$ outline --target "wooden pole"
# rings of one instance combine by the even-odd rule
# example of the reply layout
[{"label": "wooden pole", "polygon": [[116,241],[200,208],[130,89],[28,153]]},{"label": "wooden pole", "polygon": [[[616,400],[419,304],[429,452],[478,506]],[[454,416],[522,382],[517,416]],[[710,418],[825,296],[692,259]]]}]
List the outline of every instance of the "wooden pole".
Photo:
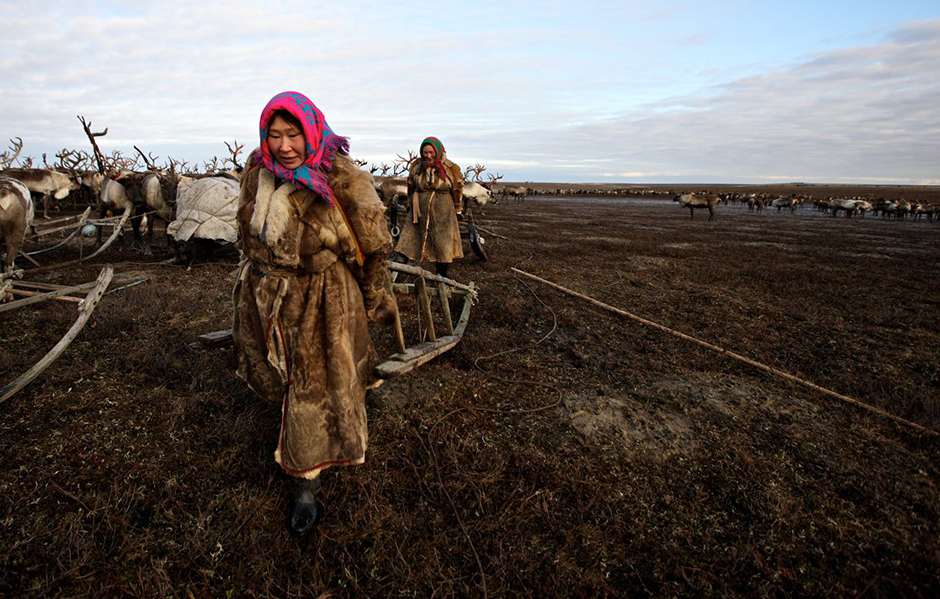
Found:
[{"label": "wooden pole", "polygon": [[395,340],[398,349],[400,353],[406,351],[407,347],[404,336],[397,300],[394,289],[394,285],[391,280],[390,277],[386,276],[385,281],[386,292],[388,293],[395,306],[394,322],[393,323]]},{"label": "wooden pole", "polygon": [[[82,291],[94,287],[97,283],[85,283],[77,286],[65,287],[45,293],[40,294],[16,289],[16,282],[13,282],[13,288],[8,291],[14,294],[31,296],[23,299],[14,301],[0,305],[0,313],[44,301],[50,299],[61,298],[77,291]],[[69,298],[70,300],[83,301],[81,298]]]},{"label": "wooden pole", "polygon": [[21,249],[19,251],[19,255],[27,259],[29,262],[38,267],[41,266],[37,261],[28,254],[26,253]]},{"label": "wooden pole", "polygon": [[[88,215],[92,209],[88,206],[78,222],[73,225],[74,229],[68,236],[58,243],[50,247],[29,252],[29,255],[33,256],[38,255],[52,251],[67,244],[72,238],[79,234],[82,228],[86,223]],[[41,236],[43,234],[39,233],[37,237]]]},{"label": "wooden pole", "polygon": [[430,272],[416,266],[387,261],[387,266],[390,271],[395,271],[409,274],[432,281],[443,281],[449,286],[453,288],[465,291],[471,291],[472,287],[442,276]]},{"label": "wooden pole", "polygon": [[527,272],[512,267],[511,271],[588,302],[611,312],[621,315],[679,338],[692,342],[705,348],[787,380],[807,387],[824,394],[863,409],[867,410],[896,422],[933,436],[940,436],[938,432],[892,414],[884,410],[825,388],[803,379],[706,342],[604,303]]},{"label": "wooden pole", "polygon": [[426,326],[428,335],[428,340],[432,342],[436,340],[430,302],[427,291],[427,286],[423,276],[420,276],[415,280],[415,284],[420,307],[420,311]]},{"label": "wooden pole", "polygon": [[10,291],[14,295],[24,296],[28,298],[39,297],[44,300],[47,299],[53,299],[59,301],[63,301],[76,303],[80,303],[84,300],[82,298],[69,295],[62,295],[46,294],[36,291],[32,291],[14,288]]},{"label": "wooden pole", "polygon": [[444,318],[445,330],[449,335],[453,335],[454,331],[446,286],[443,281],[439,281],[437,290],[441,305]]},{"label": "wooden pole", "polygon": [[37,377],[54,361],[58,358],[78,335],[84,327],[108,286],[113,276],[113,267],[109,264],[101,272],[98,277],[94,288],[90,290],[80,307],[79,317],[66,334],[44,357],[25,373],[11,383],[0,389],[0,403],[5,401],[28,384]]}]

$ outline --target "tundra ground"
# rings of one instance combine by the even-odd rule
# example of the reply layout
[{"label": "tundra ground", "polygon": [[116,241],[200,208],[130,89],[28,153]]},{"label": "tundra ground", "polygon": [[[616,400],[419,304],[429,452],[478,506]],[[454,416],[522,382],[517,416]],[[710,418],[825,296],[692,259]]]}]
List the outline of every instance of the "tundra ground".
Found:
[{"label": "tundra ground", "polygon": [[[47,273],[34,280],[68,283],[92,280],[106,261],[128,279],[150,276],[149,283],[107,295],[78,339],[39,379],[1,406],[0,437],[0,595],[185,597],[434,596],[937,596],[940,588],[940,440],[618,316],[511,273],[517,267],[656,322],[835,390],[934,430],[940,430],[940,223],[822,216],[809,207],[791,214],[720,205],[714,222],[662,200],[530,197],[523,202],[475,209],[491,260],[482,263],[470,255],[451,269],[453,279],[476,282],[481,291],[464,338],[454,350],[369,395],[370,447],[366,465],[325,474],[323,525],[303,539],[286,532],[290,482],[272,461],[280,411],[254,397],[233,374],[230,348],[204,349],[196,336],[230,326],[234,261],[182,267],[155,264],[167,255],[114,249],[93,264]],[[48,303],[0,315],[0,384],[31,367],[63,335],[75,316],[74,304]],[[391,354],[390,332],[375,331],[380,354]],[[414,303],[401,301],[406,321],[415,322]],[[46,262],[76,257],[73,246]]]}]

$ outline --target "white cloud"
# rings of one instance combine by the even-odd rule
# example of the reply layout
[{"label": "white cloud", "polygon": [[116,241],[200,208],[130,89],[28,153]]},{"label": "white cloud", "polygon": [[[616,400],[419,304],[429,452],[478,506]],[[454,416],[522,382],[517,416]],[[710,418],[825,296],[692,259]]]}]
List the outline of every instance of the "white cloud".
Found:
[{"label": "white cloud", "polygon": [[575,126],[531,131],[529,140],[519,142],[533,152],[564,139],[566,154],[542,163],[546,170],[572,167],[570,156],[604,156],[633,171],[656,173],[673,172],[678,179],[740,181],[783,180],[927,183],[940,177],[940,113],[935,109],[940,92],[940,20],[902,28],[876,45],[851,48],[810,56],[796,63],[753,76],[741,78],[697,94],[671,98],[620,115]]},{"label": "white cloud", "polygon": [[[226,151],[221,141],[236,139],[254,146],[259,109],[276,92],[293,88],[311,95],[338,133],[351,136],[354,155],[378,162],[392,160],[432,133],[444,140],[453,159],[462,164],[484,163],[513,180],[578,180],[655,177],[691,180],[759,181],[782,177],[804,180],[928,181],[940,179],[940,117],[934,107],[940,94],[940,21],[917,22],[893,30],[878,43],[810,53],[790,63],[679,96],[664,97],[688,71],[710,78],[727,77],[742,65],[670,66],[661,60],[663,44],[643,35],[651,23],[665,29],[684,6],[653,13],[640,8],[635,31],[623,24],[624,37],[635,34],[643,44],[627,45],[603,19],[622,18],[630,6],[609,2],[595,15],[586,8],[566,21],[550,20],[566,13],[567,3],[550,3],[541,13],[513,17],[503,5],[478,4],[476,13],[458,13],[441,4],[390,7],[374,2],[193,3],[176,1],[144,6],[86,1],[44,3],[40,13],[22,3],[0,4],[0,72],[5,92],[0,98],[0,139],[21,136],[30,155],[88,145],[76,117],[79,113],[110,133],[99,140],[108,152],[137,144],[145,150],[199,162]],[[674,39],[710,43],[704,26],[675,32]]]}]

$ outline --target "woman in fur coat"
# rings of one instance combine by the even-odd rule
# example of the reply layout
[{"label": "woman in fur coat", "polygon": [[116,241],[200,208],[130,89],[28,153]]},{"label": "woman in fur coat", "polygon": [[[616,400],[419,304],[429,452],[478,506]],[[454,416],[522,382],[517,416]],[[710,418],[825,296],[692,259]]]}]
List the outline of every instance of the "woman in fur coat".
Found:
[{"label": "woman in fur coat", "polygon": [[386,324],[394,319],[395,304],[385,292],[386,259],[392,248],[383,205],[375,193],[372,178],[348,157],[348,140],[333,133],[318,108],[301,93],[285,92],[274,97],[263,110],[260,121],[260,148],[252,153],[242,177],[237,217],[244,254],[234,291],[235,313],[233,328],[238,374],[261,397],[281,405],[282,418],[275,460],[297,482],[290,524],[292,531],[303,533],[318,522],[320,506],[316,498],[320,473],[328,467],[363,464],[368,439],[365,406],[365,390],[371,383],[376,356],[368,330],[368,318]]},{"label": "woman in fur coat", "polygon": [[409,214],[395,250],[413,261],[435,261],[437,274],[447,276],[448,265],[454,260],[463,257],[462,245],[458,224],[462,214],[463,179],[460,167],[447,159],[443,144],[435,137],[427,137],[421,143],[421,158],[410,167],[407,183],[407,193],[410,200]]}]

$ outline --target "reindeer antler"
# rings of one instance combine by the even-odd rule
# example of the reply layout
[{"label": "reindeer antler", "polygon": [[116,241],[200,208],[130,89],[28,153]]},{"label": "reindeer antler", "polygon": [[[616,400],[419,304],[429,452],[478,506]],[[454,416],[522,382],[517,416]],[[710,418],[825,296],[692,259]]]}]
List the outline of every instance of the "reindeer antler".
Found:
[{"label": "reindeer antler", "polygon": [[9,150],[13,154],[11,155],[7,152],[0,153],[0,167],[5,168],[11,167],[21,152],[23,147],[23,141],[21,137],[16,137],[17,142],[13,139],[9,139],[11,144]]},{"label": "reindeer antler", "polygon": [[245,143],[239,144],[235,139],[233,143],[234,149],[228,142],[224,142],[229,151],[231,155],[231,158],[226,159],[223,161],[223,165],[227,162],[231,162],[235,170],[241,168],[238,162],[238,156],[242,151],[244,147]]},{"label": "reindeer antler", "polygon": [[148,170],[152,171],[156,171],[160,170],[156,165],[156,163],[159,158],[154,156],[150,152],[149,159],[135,144],[134,148],[144,162]]},{"label": "reindeer antler", "polygon": [[87,136],[93,147],[95,158],[98,164],[99,172],[103,175],[107,175],[111,171],[110,164],[106,170],[106,160],[95,140],[96,137],[100,137],[106,135],[109,129],[105,128],[103,132],[92,133],[91,128],[91,122],[86,120],[83,116],[76,117],[79,119]]},{"label": "reindeer antler", "polygon": [[218,157],[214,156],[211,161],[205,161],[204,165],[205,172],[210,174],[215,172],[219,170],[220,166]]},{"label": "reindeer antler", "polygon": [[168,173],[172,176],[176,176],[178,172],[181,174],[187,172],[188,165],[188,161],[178,160],[168,156],[166,161]]},{"label": "reindeer antler", "polygon": [[[483,165],[478,163],[472,166],[468,166],[465,170],[464,177],[467,178],[471,172],[473,175],[473,181],[481,184],[485,186],[490,185],[494,182],[484,183],[482,180],[482,173],[486,171],[486,167]],[[488,175],[491,177],[493,175]]]},{"label": "reindeer antler", "polygon": [[396,154],[397,158],[396,163],[403,165],[406,171],[418,158],[419,160],[419,156],[409,149],[407,152],[407,157],[404,157],[400,154]]},{"label": "reindeer antler", "polygon": [[[69,171],[73,177],[77,177],[79,174],[79,169],[85,160],[78,151],[63,148],[60,152],[56,153],[55,155],[58,160],[54,167],[61,168]],[[44,163],[45,161],[45,154],[44,156]]]},{"label": "reindeer antler", "polygon": [[109,158],[113,167],[117,170],[131,169],[132,167],[136,166],[137,160],[136,158],[130,158],[124,157],[120,151],[114,150]]}]

